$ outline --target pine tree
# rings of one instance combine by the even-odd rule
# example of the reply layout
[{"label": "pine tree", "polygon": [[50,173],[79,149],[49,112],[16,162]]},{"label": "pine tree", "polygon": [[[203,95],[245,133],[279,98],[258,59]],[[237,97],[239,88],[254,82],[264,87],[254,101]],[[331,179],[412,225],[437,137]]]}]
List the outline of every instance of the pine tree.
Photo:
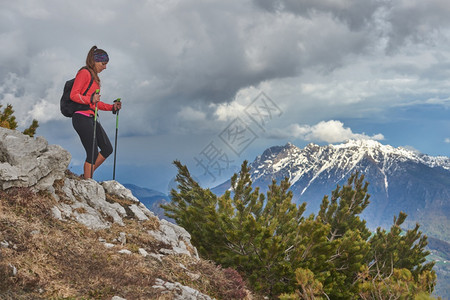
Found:
[{"label": "pine tree", "polygon": [[291,262],[290,257],[297,248],[298,238],[297,229],[303,220],[302,215],[305,209],[305,204],[298,206],[292,203],[292,192],[288,191],[290,186],[287,179],[281,182],[279,186],[275,182],[270,186],[266,197],[260,193],[258,188],[253,189],[249,174],[250,169],[246,161],[242,165],[240,173],[233,176],[231,180],[232,191],[227,191],[221,198],[214,197],[211,191],[202,189],[191,177],[186,167],[175,161],[179,171],[176,179],[178,183],[178,191],[172,190],[172,203],[164,206],[167,216],[172,217],[181,226],[185,227],[192,234],[192,241],[202,256],[215,261],[226,267],[232,266],[247,276],[254,288],[270,295],[275,295],[293,290],[295,279],[295,266]]},{"label": "pine tree", "polygon": [[279,300],[295,300],[299,299],[308,300],[313,300],[326,299],[324,295],[322,283],[316,279],[314,273],[308,269],[298,268],[295,273],[297,283],[299,287],[294,294],[284,294],[280,295]]},{"label": "pine tree", "polygon": [[167,205],[161,205],[165,209],[167,216],[175,220],[177,224],[185,228],[192,235],[192,243],[195,244],[201,254],[212,259],[216,258],[219,254],[225,242],[223,236],[215,231],[219,230],[216,223],[219,217],[216,211],[216,207],[218,203],[217,196],[212,193],[209,189],[202,189],[197,182],[193,180],[186,166],[184,166],[178,161],[174,162],[178,169],[178,173],[176,177],[178,184],[178,191],[174,189],[171,192],[172,201]]},{"label": "pine tree", "polygon": [[330,275],[323,279],[324,290],[332,299],[348,299],[354,297],[357,292],[357,288],[355,284],[357,274],[364,263],[364,259],[369,251],[369,246],[366,242],[370,236],[370,232],[366,226],[366,222],[358,217],[369,204],[368,183],[364,181],[364,175],[359,176],[358,171],[350,176],[346,184],[342,188],[338,185],[336,189],[332,192],[331,201],[325,195],[318,213],[317,220],[329,225],[329,231],[327,234],[327,239],[333,251],[327,259],[327,264],[324,266]]},{"label": "pine tree", "polygon": [[[2,127],[14,130],[17,128],[17,124],[15,116],[13,115],[14,111],[11,104],[8,104],[7,106],[0,115],[0,127]],[[0,105],[0,109],[2,106],[3,105]]]},{"label": "pine tree", "polygon": [[400,212],[398,217],[394,217],[394,223],[388,233],[385,229],[378,228],[375,234],[369,241],[370,246],[368,275],[367,276],[371,278],[383,278],[388,279],[395,275],[398,277],[406,272],[408,276],[404,275],[404,281],[408,282],[412,282],[415,288],[413,289],[421,292],[432,293],[435,285],[436,275],[433,270],[434,262],[426,262],[426,257],[431,253],[424,249],[428,243],[427,236],[422,234],[419,230],[419,224],[405,232],[400,228],[407,216],[404,212]]},{"label": "pine tree", "polygon": [[231,189],[218,198],[208,189],[203,189],[192,179],[186,166],[175,160],[178,171],[177,179],[179,189],[171,191],[172,202],[164,206],[166,214],[191,233],[193,244],[198,248],[200,255],[224,266],[234,268],[246,277],[254,289],[274,298],[279,295],[284,299],[383,299],[391,297],[410,300],[419,295],[428,300],[436,281],[432,263],[426,263],[425,259],[429,252],[424,250],[428,240],[419,230],[419,225],[403,234],[400,227],[407,215],[400,213],[389,232],[379,228],[372,237],[360,215],[369,204],[368,184],[359,173],[352,174],[344,187],[338,186],[331,194],[331,201],[325,195],[317,216],[313,214],[306,218],[302,216],[307,204],[297,205],[292,202],[293,195],[287,177],[278,184],[273,181],[265,195],[259,192],[259,188],[253,188],[247,161],[242,164],[240,173],[231,177]]},{"label": "pine tree", "polygon": [[[13,114],[15,113],[11,104],[8,104],[6,108],[0,114],[0,127],[2,127],[14,130],[16,129],[18,125],[17,126],[16,118]],[[33,137],[39,125],[37,120],[33,119],[32,123],[28,128],[23,131],[23,133],[30,136],[31,137]],[[0,105],[1,109],[2,105]]]},{"label": "pine tree", "polygon": [[31,137],[34,137],[36,130],[39,127],[38,122],[37,120],[33,119],[32,124],[28,128],[23,131],[23,134],[25,134]]}]

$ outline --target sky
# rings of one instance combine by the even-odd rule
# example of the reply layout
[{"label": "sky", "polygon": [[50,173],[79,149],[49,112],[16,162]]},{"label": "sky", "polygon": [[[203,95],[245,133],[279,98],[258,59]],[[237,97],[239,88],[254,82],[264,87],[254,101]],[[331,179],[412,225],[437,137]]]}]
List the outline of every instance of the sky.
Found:
[{"label": "sky", "polygon": [[[108,112],[100,112],[99,119],[114,146],[117,136],[116,159],[116,180],[164,192],[168,191],[177,172],[172,162],[178,160],[187,165],[191,173],[204,186],[212,187],[229,178],[245,160],[252,161],[268,147],[291,143],[301,148],[310,143],[321,145],[342,143],[349,139],[371,139],[397,147],[404,147],[435,156],[450,156],[450,3],[446,0],[177,0],[100,0],[94,1],[28,0],[0,1],[0,105],[12,104],[21,130],[26,129],[34,118],[41,124],[35,135],[45,137],[50,144],[59,144],[73,155],[68,169],[80,175],[86,155],[69,119],[60,114],[59,103],[65,81],[71,79],[84,64],[89,49],[94,45],[108,52],[110,59],[106,70],[101,73],[101,100],[108,103],[119,97],[124,105],[119,115],[119,131],[115,133],[116,116]],[[112,179],[114,159],[112,154],[93,177],[100,181]]]}]

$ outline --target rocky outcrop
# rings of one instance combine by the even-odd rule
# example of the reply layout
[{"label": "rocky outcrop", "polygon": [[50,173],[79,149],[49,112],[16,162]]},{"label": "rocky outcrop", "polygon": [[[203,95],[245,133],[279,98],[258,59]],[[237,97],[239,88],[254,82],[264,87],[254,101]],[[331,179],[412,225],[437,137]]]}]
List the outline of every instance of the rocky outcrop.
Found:
[{"label": "rocky outcrop", "polygon": [[[42,190],[48,190],[58,202],[52,209],[52,215],[59,220],[75,220],[93,230],[109,228],[113,223],[124,226],[123,218],[133,218],[139,221],[145,221],[151,218],[158,218],[137,199],[132,192],[116,181],[107,181],[99,183],[91,179],[85,180],[64,175],[71,158],[69,152],[57,145],[51,145],[42,137],[33,138],[16,131],[0,127],[0,185],[3,190],[15,187],[30,187],[37,191]],[[164,255],[175,254],[183,254],[198,258],[197,250],[190,242],[190,235],[185,229],[167,221],[158,219],[160,225],[158,229],[148,231],[156,240],[171,247],[162,249],[160,254]],[[54,184],[56,180],[63,183],[59,186]]]},{"label": "rocky outcrop", "polygon": [[30,187],[39,190],[43,190],[51,187],[56,179],[62,179],[70,161],[71,157],[70,153],[58,145],[48,145],[48,142],[42,137],[33,138],[16,131],[0,127],[0,187],[4,190],[13,187]]},{"label": "rocky outcrop", "polygon": [[[51,209],[54,217],[60,220],[74,220],[94,230],[108,228],[114,223],[124,227],[123,218],[133,218],[139,221],[145,221],[151,218],[158,218],[149,210],[127,189],[116,181],[107,181],[99,183],[91,179],[87,180],[81,180],[78,178],[65,178],[63,182],[62,186],[56,188],[53,196],[58,199],[58,204]],[[167,221],[158,219],[159,227],[160,228],[146,232],[155,239],[168,247],[161,248],[159,255],[184,254],[192,257],[198,259],[198,254],[196,249],[190,242],[190,234],[183,228]]]}]

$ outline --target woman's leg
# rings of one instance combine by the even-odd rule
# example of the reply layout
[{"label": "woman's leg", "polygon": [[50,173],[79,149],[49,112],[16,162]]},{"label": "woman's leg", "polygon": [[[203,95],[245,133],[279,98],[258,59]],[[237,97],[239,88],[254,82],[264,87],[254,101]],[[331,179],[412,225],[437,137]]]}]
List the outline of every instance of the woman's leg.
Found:
[{"label": "woman's leg", "polygon": [[94,170],[92,169],[93,167],[93,165],[89,163],[86,161],[85,160],[84,167],[84,173],[83,175],[84,179],[87,179],[91,178],[91,172],[93,175]]},{"label": "woman's leg", "polygon": [[96,167],[97,167],[107,158],[112,154],[113,150],[112,144],[111,143],[108,137],[101,124],[98,121],[97,126],[97,130],[96,134],[97,138],[97,144],[100,149],[100,153],[99,156],[101,155],[102,157],[99,161],[97,157],[97,159],[95,163]]},{"label": "woman's leg", "polygon": [[[84,178],[86,179],[91,178],[91,174],[100,166],[113,151],[113,148],[109,139],[101,124],[97,121],[96,130],[96,139],[94,149],[94,156],[92,156],[93,133],[94,127],[94,119],[80,114],[74,114],[72,118],[73,126],[77,132],[84,147],[86,152],[86,160],[84,164]],[[98,154],[98,148],[102,151]]]},{"label": "woman's leg", "polygon": [[84,173],[84,179],[91,178],[91,173],[95,170],[94,159],[98,156],[98,152],[97,145],[95,145],[94,150],[94,156],[92,156],[93,133],[94,125],[94,120],[92,117],[88,117],[80,114],[75,113],[72,117],[72,121],[74,129],[75,129],[79,136],[86,153],[86,158],[83,169]]},{"label": "woman's leg", "polygon": [[[93,169],[92,173],[101,165],[112,152],[113,150],[111,143],[106,133],[100,123],[98,121],[96,128],[96,149],[97,151],[97,146],[100,148],[101,152],[96,155],[95,164],[93,165]],[[84,176],[86,179],[92,177],[90,176],[91,172],[92,164],[85,162],[85,171]],[[88,176],[86,176],[86,169],[90,170]]]},{"label": "woman's leg", "polygon": [[[84,163],[84,178],[87,179],[91,178],[91,171],[93,175],[93,172],[106,160],[101,153],[99,153],[96,160],[95,164],[93,165],[87,162]],[[93,169],[93,170],[90,169],[94,168]]]}]

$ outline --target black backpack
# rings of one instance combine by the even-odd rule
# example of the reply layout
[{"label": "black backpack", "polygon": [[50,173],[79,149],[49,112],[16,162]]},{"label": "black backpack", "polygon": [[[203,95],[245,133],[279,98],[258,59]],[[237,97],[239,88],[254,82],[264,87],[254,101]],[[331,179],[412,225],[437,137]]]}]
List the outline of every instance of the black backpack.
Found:
[{"label": "black backpack", "polygon": [[[70,99],[70,95],[75,79],[74,77],[73,79],[69,80],[65,83],[63,94],[60,101],[60,109],[62,114],[67,117],[72,117],[72,116],[76,111],[85,110],[89,110],[90,106],[86,104],[82,104],[75,102]],[[83,96],[85,96],[90,88],[93,82],[93,78],[91,74],[91,79],[89,84],[87,88],[83,94]]]}]

